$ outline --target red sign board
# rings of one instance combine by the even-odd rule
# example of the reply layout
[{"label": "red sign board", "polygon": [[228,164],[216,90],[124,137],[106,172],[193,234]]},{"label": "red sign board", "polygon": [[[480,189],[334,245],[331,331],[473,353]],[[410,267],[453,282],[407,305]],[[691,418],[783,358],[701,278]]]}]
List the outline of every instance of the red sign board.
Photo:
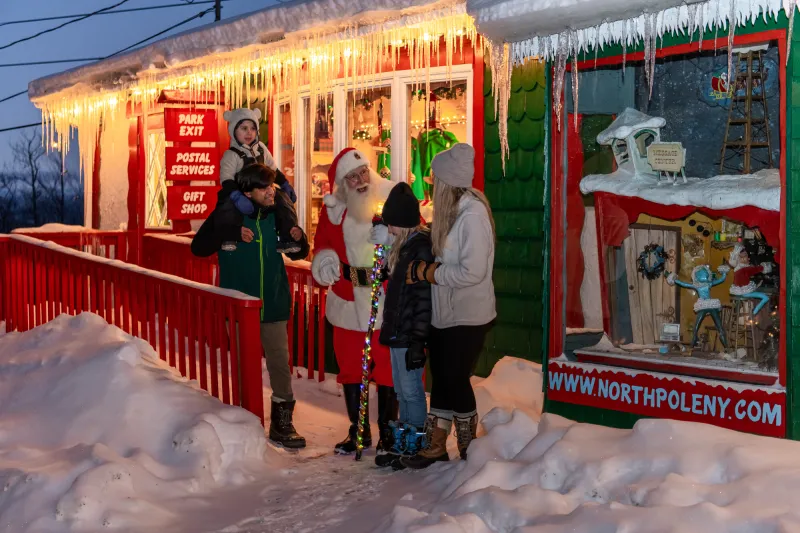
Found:
[{"label": "red sign board", "polygon": [[207,218],[216,205],[217,193],[221,188],[217,186],[169,186],[167,190],[168,219],[173,220],[182,220],[203,219]]},{"label": "red sign board", "polygon": [[551,362],[548,366],[548,400],[558,401],[647,416],[707,423],[735,430],[776,437],[785,437],[786,395],[785,390],[653,373],[602,367],[590,364],[566,362]]},{"label": "red sign board", "polygon": [[165,139],[169,142],[218,142],[218,129],[215,109],[165,108],[164,112],[165,132]]},{"label": "red sign board", "polygon": [[171,181],[212,180],[216,181],[219,177],[219,155],[216,148],[184,148],[166,146],[166,179]]}]

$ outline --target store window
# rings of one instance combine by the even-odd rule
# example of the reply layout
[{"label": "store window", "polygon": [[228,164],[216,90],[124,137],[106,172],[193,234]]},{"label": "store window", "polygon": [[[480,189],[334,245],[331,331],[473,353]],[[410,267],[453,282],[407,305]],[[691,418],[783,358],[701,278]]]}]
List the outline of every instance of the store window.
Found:
[{"label": "store window", "polygon": [[303,99],[306,129],[305,136],[307,140],[306,163],[307,174],[310,178],[310,195],[308,195],[306,227],[310,242],[313,242],[324,195],[331,192],[328,179],[328,171],[335,156],[334,151],[334,100],[333,95],[328,95],[317,100]]},{"label": "store window", "polygon": [[170,223],[167,217],[167,187],[165,158],[166,146],[164,130],[150,131],[147,137],[147,163],[145,181],[145,200],[146,210],[145,227],[149,229],[170,228]]},{"label": "store window", "polygon": [[377,170],[385,179],[391,179],[391,87],[384,87],[365,91],[350,91],[347,100],[347,114],[349,139],[348,146],[358,149],[369,158],[372,168]]},{"label": "store window", "polygon": [[278,119],[279,125],[277,149],[278,153],[274,154],[279,163],[280,168],[283,173],[291,184],[296,188],[295,177],[295,148],[293,136],[292,121],[292,104],[288,102],[279,106],[278,111]]},{"label": "store window", "polygon": [[[566,200],[562,207],[566,222],[562,302],[565,309],[565,357],[570,360],[749,383],[773,383],[778,372],[781,336],[779,319],[782,245],[780,241],[781,147],[779,56],[774,42],[735,51],[731,88],[727,86],[727,54],[697,53],[670,57],[656,62],[652,95],[643,64],[628,64],[624,77],[622,67],[603,67],[619,73],[612,87],[597,86],[597,95],[587,95],[566,119],[568,157],[558,177],[566,183]],[[759,124],[747,131],[739,126],[746,123]]]},{"label": "store window", "polygon": [[467,82],[463,80],[455,80],[451,82],[440,82],[430,84],[430,94],[422,87],[407,86],[408,117],[407,150],[408,179],[416,196],[420,200],[432,199],[432,183],[430,175],[430,164],[434,156],[459,142],[466,142],[468,138],[467,109]]}]

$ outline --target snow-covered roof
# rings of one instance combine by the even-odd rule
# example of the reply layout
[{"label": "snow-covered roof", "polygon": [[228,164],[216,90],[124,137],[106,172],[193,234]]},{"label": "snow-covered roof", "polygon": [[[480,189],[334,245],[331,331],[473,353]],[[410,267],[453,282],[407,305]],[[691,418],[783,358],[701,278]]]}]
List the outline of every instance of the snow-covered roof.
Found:
[{"label": "snow-covered roof", "polygon": [[721,210],[749,206],[780,213],[781,190],[780,175],[778,169],[767,169],[748,175],[721,175],[706,179],[690,178],[685,185],[679,177],[676,185],[664,184],[659,185],[656,181],[636,176],[632,173],[621,169],[609,175],[588,175],[580,181],[580,189],[582,193],[604,192],[627,197],[636,197],[662,205],[693,206],[716,210]]},{"label": "snow-covered roof", "polygon": [[612,123],[609,127],[601,132],[597,137],[597,143],[604,145],[609,145],[616,139],[625,139],[634,132],[643,129],[663,127],[666,122],[664,118],[658,117],[652,117],[633,108],[626,108]]},{"label": "snow-covered roof", "polygon": [[271,44],[285,44],[286,40],[313,34],[333,33],[347,29],[381,24],[385,29],[392,24],[408,24],[414,22],[405,17],[412,17],[435,10],[451,8],[463,4],[462,0],[297,0],[274,6],[220,22],[210,24],[165,38],[129,52],[31,81],[28,88],[29,98],[35,99],[64,90],[79,84],[93,88],[111,88],[146,74],[161,74],[210,56],[219,56],[246,48],[263,48]]},{"label": "snow-covered roof", "polygon": [[[467,0],[467,10],[475,19],[476,26],[482,35],[494,41],[511,43],[511,60],[518,62],[527,57],[553,58],[561,48],[567,47],[568,55],[612,44],[632,45],[637,41],[659,37],[667,33],[686,32],[692,33],[699,28],[725,28],[732,17],[739,26],[755,21],[760,15],[769,15],[774,18],[783,8],[788,13],[795,9],[798,0],[568,0]],[[566,34],[567,38],[558,40]]]}]

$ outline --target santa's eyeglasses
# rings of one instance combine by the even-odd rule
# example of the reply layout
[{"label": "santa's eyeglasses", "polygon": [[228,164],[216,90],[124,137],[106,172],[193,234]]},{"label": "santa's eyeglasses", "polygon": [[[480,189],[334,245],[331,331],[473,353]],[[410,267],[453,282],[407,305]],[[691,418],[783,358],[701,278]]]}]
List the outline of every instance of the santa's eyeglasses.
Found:
[{"label": "santa's eyeglasses", "polygon": [[345,180],[350,184],[356,184],[362,182],[369,182],[370,171],[368,166],[364,166],[358,169],[357,169],[345,176]]}]

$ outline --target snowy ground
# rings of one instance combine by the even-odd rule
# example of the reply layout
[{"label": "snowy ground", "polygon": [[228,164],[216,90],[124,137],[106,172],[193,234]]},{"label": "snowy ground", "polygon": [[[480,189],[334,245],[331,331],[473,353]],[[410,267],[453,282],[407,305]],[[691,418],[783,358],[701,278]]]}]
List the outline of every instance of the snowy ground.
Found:
[{"label": "snowy ground", "polygon": [[[343,436],[347,426],[339,390],[331,377],[323,384],[305,378],[301,369],[295,381],[297,428],[310,441],[307,450],[291,452],[268,445],[255,418],[240,409],[224,406],[155,361],[152,349],[90,314],[74,318],[63,317],[25,334],[10,333],[0,338],[0,484],[0,527],[7,531],[45,533],[113,531],[184,533],[380,532],[401,533],[551,533],[567,531],[599,533],[656,533],[687,532],[784,533],[800,531],[800,443],[753,436],[704,425],[664,420],[643,420],[632,431],[577,424],[553,415],[540,416],[541,375],[540,366],[510,357],[501,361],[487,380],[474,379],[482,424],[467,460],[436,464],[425,472],[392,472],[375,468],[371,452],[361,461],[331,455],[332,445]],[[451,438],[451,457],[458,455]]]}]

